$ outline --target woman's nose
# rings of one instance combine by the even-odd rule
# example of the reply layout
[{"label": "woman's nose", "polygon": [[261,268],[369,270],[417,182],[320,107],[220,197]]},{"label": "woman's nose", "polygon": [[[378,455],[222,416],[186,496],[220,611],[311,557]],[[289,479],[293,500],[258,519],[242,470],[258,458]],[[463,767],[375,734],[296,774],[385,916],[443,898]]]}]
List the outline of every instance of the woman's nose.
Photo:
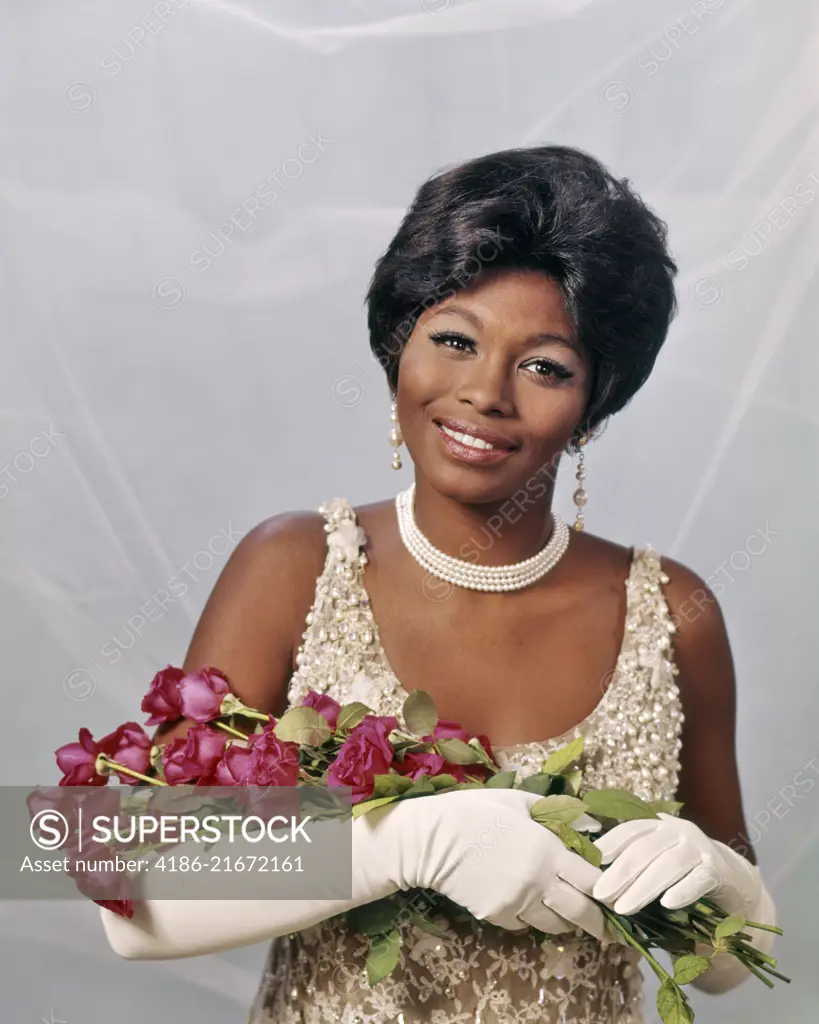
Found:
[{"label": "woman's nose", "polygon": [[477,360],[467,370],[457,389],[456,397],[459,401],[472,406],[480,413],[485,414],[496,411],[510,416],[514,411],[514,404],[512,396],[512,383],[505,368],[498,363],[487,362],[480,366]]}]

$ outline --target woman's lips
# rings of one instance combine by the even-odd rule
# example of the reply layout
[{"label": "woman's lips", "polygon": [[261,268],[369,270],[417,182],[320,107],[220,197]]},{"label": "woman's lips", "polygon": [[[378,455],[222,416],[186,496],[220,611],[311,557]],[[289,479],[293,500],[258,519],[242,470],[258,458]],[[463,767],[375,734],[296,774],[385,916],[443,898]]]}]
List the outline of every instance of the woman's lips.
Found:
[{"label": "woman's lips", "polygon": [[490,449],[474,447],[460,442],[449,435],[436,422],[435,427],[444,446],[448,453],[460,461],[472,464],[479,464],[496,463],[513,454],[513,449],[494,448]]}]

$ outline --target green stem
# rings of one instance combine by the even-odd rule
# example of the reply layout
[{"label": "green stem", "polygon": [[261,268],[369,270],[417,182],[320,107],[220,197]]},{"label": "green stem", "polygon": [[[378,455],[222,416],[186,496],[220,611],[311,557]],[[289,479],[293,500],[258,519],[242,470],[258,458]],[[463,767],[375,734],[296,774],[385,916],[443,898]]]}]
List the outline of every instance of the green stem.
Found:
[{"label": "green stem", "polygon": [[216,720],[212,720],[211,724],[241,739],[248,739],[248,735],[223,722]]},{"label": "green stem", "polygon": [[774,984],[758,969],[751,964],[743,961],[745,967],[753,974],[761,980],[770,988],[774,988]]},{"label": "green stem", "polygon": [[113,771],[119,772],[156,786],[166,786],[168,783],[157,778],[150,777],[112,760],[102,753],[97,759],[102,761]]},{"label": "green stem", "polygon": [[631,946],[638,950],[647,961],[661,981],[670,980],[674,981],[671,976],[656,960],[622,925],[619,920],[618,915],[603,904],[598,904],[607,920],[615,927]]},{"label": "green stem", "polygon": [[776,959],[762,952],[755,947],[744,942],[736,942],[735,947],[745,954],[752,956],[757,959],[774,966],[778,963]]},{"label": "green stem", "polygon": [[773,932],[779,935],[783,934],[782,929],[774,925],[763,924],[752,921],[746,920],[746,926],[756,928],[761,930]]},{"label": "green stem", "polygon": [[791,979],[778,972],[772,968],[766,965],[761,965],[760,970],[767,972],[787,983],[791,983]]}]

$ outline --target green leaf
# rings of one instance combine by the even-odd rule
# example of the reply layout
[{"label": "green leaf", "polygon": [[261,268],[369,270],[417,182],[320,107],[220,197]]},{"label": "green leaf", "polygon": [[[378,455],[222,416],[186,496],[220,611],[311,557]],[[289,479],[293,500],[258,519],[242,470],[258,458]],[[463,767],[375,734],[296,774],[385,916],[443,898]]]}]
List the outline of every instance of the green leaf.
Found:
[{"label": "green leaf", "polygon": [[396,901],[388,898],[378,900],[348,911],[346,918],[349,929],[354,932],[372,936],[382,934],[392,930],[401,912],[401,908]]},{"label": "green leaf", "polygon": [[485,784],[486,788],[496,789],[494,788],[502,789],[513,788],[513,784],[516,778],[517,772],[513,770],[498,773],[490,777]]},{"label": "green leaf", "polygon": [[152,745],[149,756],[151,765],[161,778],[165,779],[163,760],[163,746],[159,745]]},{"label": "green leaf", "polygon": [[679,985],[688,984],[701,974],[710,969],[710,959],[697,955],[686,955],[677,959],[674,965],[674,979]]},{"label": "green leaf", "polygon": [[449,774],[443,774],[435,776],[430,776],[429,780],[433,788],[436,792],[447,787],[457,785],[458,781],[455,777]]},{"label": "green leaf", "polygon": [[481,760],[481,756],[475,749],[456,737],[451,737],[436,741],[435,746],[438,752],[448,761],[454,764],[459,764],[463,765],[477,763]]},{"label": "green leaf", "polygon": [[318,746],[325,742],[332,734],[327,720],[316,709],[306,706],[298,706],[290,709],[279,719],[274,728],[274,732],[277,738],[283,741],[288,741],[310,746]]},{"label": "green leaf", "polygon": [[353,728],[368,714],[373,713],[371,709],[366,705],[360,702],[352,702],[349,704],[343,705],[338,713],[336,731],[347,731]]},{"label": "green leaf", "polygon": [[653,819],[658,817],[648,804],[640,798],[626,790],[611,788],[595,790],[587,790],[583,792],[582,799],[586,804],[590,814],[594,816],[603,816],[613,818],[621,821],[648,818]]},{"label": "green leaf", "polygon": [[495,765],[488,753],[482,744],[478,737],[473,737],[468,741],[467,745],[473,748],[478,753],[481,763],[492,765]]},{"label": "green leaf", "polygon": [[714,930],[714,935],[715,939],[722,939],[740,932],[745,927],[746,919],[742,916],[736,915],[732,915],[719,922]]},{"label": "green leaf", "polygon": [[434,702],[428,693],[422,690],[415,690],[408,696],[403,705],[402,712],[403,717],[409,731],[415,735],[421,737],[432,734],[438,722],[438,715]]},{"label": "green leaf", "polygon": [[663,981],[658,990],[656,1002],[658,1013],[664,1024],[693,1024],[694,1014],[682,991],[674,981],[670,978]]},{"label": "green leaf", "polygon": [[367,959],[367,969],[368,983],[372,987],[392,972],[399,960],[401,944],[400,933],[395,928],[382,935],[372,938]]},{"label": "green leaf", "polygon": [[690,916],[687,910],[681,909],[677,909],[673,910],[664,910],[664,917],[669,921],[678,924],[688,925],[690,922]]},{"label": "green leaf", "polygon": [[602,852],[583,834],[576,831],[569,825],[563,822],[558,822],[556,833],[568,848],[576,852],[595,867],[601,867]]},{"label": "green leaf", "polygon": [[403,795],[406,798],[435,793],[435,787],[428,776],[421,774],[415,781],[411,783],[411,787],[405,791]]},{"label": "green leaf", "polygon": [[246,711],[256,711],[257,709],[252,708],[245,704],[232,692],[229,692],[224,695],[220,704],[220,716],[228,716],[240,714]]},{"label": "green leaf", "polygon": [[410,910],[410,917],[411,921],[427,933],[440,937],[446,934],[444,930],[438,927],[416,910]]},{"label": "green leaf", "polygon": [[547,774],[537,773],[524,778],[521,782],[518,788],[526,792],[533,792],[545,797],[549,793],[554,777]]},{"label": "green leaf", "polygon": [[374,783],[372,797],[375,798],[387,796],[399,795],[405,792],[411,788],[413,784],[411,778],[394,773],[374,775]]},{"label": "green leaf", "polygon": [[662,812],[671,815],[678,816],[679,812],[684,805],[682,802],[667,800],[657,800],[648,802],[648,806],[656,813]]},{"label": "green leaf", "polygon": [[357,803],[352,806],[352,813],[354,820],[359,817],[380,806],[388,805],[400,798],[396,795],[377,798],[373,798]]},{"label": "green leaf", "polygon": [[542,824],[549,822],[558,822],[569,824],[586,811],[587,807],[583,801],[569,795],[552,795],[543,797],[535,802],[530,809],[530,814],[532,818]]},{"label": "green leaf", "polygon": [[564,791],[568,792],[572,795],[578,795],[583,777],[583,773],[581,769],[576,769],[562,774],[565,786]]},{"label": "green leaf", "polygon": [[542,772],[555,775],[561,774],[575,762],[583,752],[584,740],[582,736],[576,738],[566,745],[552,752],[543,763]]}]

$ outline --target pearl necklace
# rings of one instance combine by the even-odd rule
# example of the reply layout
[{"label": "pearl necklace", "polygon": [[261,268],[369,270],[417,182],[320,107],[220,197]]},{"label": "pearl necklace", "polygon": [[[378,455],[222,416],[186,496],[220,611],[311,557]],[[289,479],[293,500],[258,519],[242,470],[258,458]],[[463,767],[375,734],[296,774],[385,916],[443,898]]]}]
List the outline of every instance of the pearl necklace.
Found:
[{"label": "pearl necklace", "polygon": [[415,482],[409,488],[396,496],[396,507],[399,529],[403,543],[410,553],[423,568],[436,577],[457,586],[475,590],[500,592],[520,589],[537,581],[555,566],[568,547],[570,532],[567,523],[552,511],[553,528],[549,541],[534,556],[510,565],[491,566],[481,565],[452,557],[433,546],[416,524],[414,512]]}]

